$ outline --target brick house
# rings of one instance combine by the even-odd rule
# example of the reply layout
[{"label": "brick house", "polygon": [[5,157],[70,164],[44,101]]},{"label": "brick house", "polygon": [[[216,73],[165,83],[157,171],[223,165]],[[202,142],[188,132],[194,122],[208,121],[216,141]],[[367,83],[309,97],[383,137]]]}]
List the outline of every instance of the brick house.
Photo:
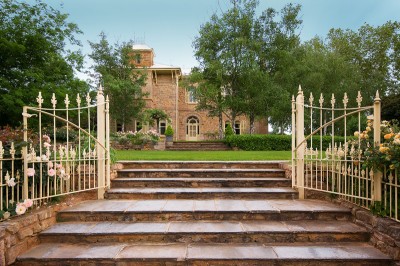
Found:
[{"label": "brick house", "polygon": [[[218,135],[218,117],[208,117],[206,111],[196,111],[196,101],[193,94],[193,87],[187,88],[180,85],[183,77],[182,72],[180,67],[171,66],[158,64],[154,62],[155,55],[153,49],[144,44],[136,44],[132,46],[135,56],[136,66],[147,71],[147,82],[143,89],[149,95],[145,98],[146,104],[146,108],[154,108],[161,109],[169,115],[171,125],[174,130],[174,140],[185,140],[192,141],[212,139]],[[246,117],[240,115],[235,122],[235,129],[237,134],[249,133],[249,123]],[[264,120],[256,121],[255,128],[257,134],[267,134],[267,126]],[[126,129],[134,131],[142,129],[147,130],[149,125],[142,125],[140,121],[133,121],[133,123],[127,126]],[[168,121],[160,121],[159,128],[159,133],[164,134]],[[224,117],[224,123],[228,122],[227,117]]]}]

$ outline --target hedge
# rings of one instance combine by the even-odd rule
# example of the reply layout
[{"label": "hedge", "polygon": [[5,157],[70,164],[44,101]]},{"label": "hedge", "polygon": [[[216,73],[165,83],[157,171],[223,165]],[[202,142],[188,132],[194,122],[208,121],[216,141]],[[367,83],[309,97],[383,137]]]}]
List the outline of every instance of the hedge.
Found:
[{"label": "hedge", "polygon": [[[255,151],[290,151],[292,143],[292,135],[275,135],[270,134],[266,135],[238,135],[226,136],[225,143],[231,147],[235,147],[242,150]],[[331,136],[322,136],[322,142],[323,150],[326,150],[331,142]],[[319,147],[320,143],[320,136],[312,136],[314,148]],[[339,136],[335,136],[335,142],[344,144],[344,137]],[[312,140],[308,140],[308,147],[310,144]]]}]

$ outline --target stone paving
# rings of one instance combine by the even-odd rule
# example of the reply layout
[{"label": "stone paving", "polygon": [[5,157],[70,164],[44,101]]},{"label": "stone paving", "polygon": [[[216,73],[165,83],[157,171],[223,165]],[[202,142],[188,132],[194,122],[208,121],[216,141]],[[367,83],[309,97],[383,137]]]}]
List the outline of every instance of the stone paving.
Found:
[{"label": "stone paving", "polygon": [[[227,164],[229,170],[219,169],[221,163],[209,166],[215,176],[199,177],[202,170],[191,164],[194,169],[187,171],[188,164],[174,162],[172,167],[182,167],[182,173],[177,168],[173,171],[166,166],[165,171],[177,174],[171,178],[161,174],[163,169],[154,170],[144,165],[149,175],[144,177],[142,171],[124,169],[120,171],[122,175],[113,181],[111,190],[107,192],[108,199],[84,202],[58,213],[58,223],[40,234],[40,244],[18,258],[16,265],[219,265],[390,265],[391,259],[367,243],[371,235],[366,229],[351,222],[351,213],[349,209],[322,200],[299,200],[296,193],[290,186],[290,182],[282,182],[282,172],[275,169],[261,169],[255,177],[241,177],[239,173],[249,173],[245,168],[250,164]],[[243,182],[241,186],[234,186],[235,182]],[[228,178],[225,173],[236,173]],[[150,181],[147,186],[143,186],[145,181]],[[130,198],[124,200],[124,195]],[[250,171],[258,171],[254,168]]]}]

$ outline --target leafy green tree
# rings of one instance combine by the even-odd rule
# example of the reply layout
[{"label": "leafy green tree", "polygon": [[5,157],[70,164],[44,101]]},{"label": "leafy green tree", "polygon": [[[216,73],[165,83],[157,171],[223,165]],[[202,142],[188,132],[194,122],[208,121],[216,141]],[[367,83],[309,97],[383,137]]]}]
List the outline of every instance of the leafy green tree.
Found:
[{"label": "leafy green tree", "polygon": [[161,120],[165,120],[169,121],[170,119],[167,113],[166,114],[163,110],[154,108],[154,109],[145,109],[142,115],[142,119],[140,119],[144,122],[149,122],[150,125],[154,125],[154,120],[156,123],[156,128],[157,132],[161,132],[159,130],[159,125]]},{"label": "leafy green tree", "polygon": [[[198,82],[197,97],[199,103],[198,107],[203,110],[207,110],[211,116],[219,116],[220,136],[222,132],[222,114],[226,114],[233,124],[237,116],[244,114],[250,117],[252,126],[257,116],[265,116],[274,103],[274,97],[267,97],[274,93],[279,95],[278,91],[271,92],[272,86],[268,86],[269,73],[265,67],[268,53],[263,46],[269,34],[262,18],[256,18],[256,9],[259,1],[253,0],[231,0],[232,7],[221,14],[214,14],[201,28],[198,36],[193,43],[196,57],[201,67],[194,72]],[[252,75],[256,75],[259,80],[255,81]]]},{"label": "leafy green tree", "polygon": [[196,110],[207,110],[210,117],[218,117],[218,128],[219,138],[222,139],[224,135],[223,122],[223,115],[227,108],[225,102],[225,98],[223,94],[223,90],[221,88],[221,79],[220,75],[216,72],[209,68],[202,70],[198,68],[193,68],[189,79],[188,83],[193,84],[195,88],[194,93],[197,100]]},{"label": "leafy green tree", "polygon": [[327,44],[330,49],[338,53],[351,63],[359,68],[361,74],[360,85],[367,100],[372,101],[374,97],[376,90],[380,91],[382,95],[387,94],[398,94],[400,90],[400,23],[390,21],[382,25],[375,27],[365,24],[358,29],[358,31],[337,29],[331,29],[327,38]]},{"label": "leafy green tree", "polygon": [[399,109],[400,103],[400,94],[396,95],[387,96],[382,98],[382,119],[389,121],[395,119],[399,121],[400,121],[400,107]]},{"label": "leafy green tree", "polygon": [[36,98],[40,90],[45,99],[44,106],[50,106],[51,93],[56,93],[57,99],[64,99],[67,92],[72,100],[79,93],[84,94],[88,92],[89,86],[84,82],[74,77],[74,70],[81,70],[83,58],[79,51],[70,51],[66,49],[67,42],[74,46],[81,45],[74,35],[81,33],[77,25],[67,21],[68,15],[60,12],[40,1],[31,5],[27,3],[10,0],[0,0],[0,126],[8,125],[15,126],[20,123],[23,105],[37,105]]},{"label": "leafy green tree", "polygon": [[125,131],[125,125],[135,119],[139,119],[142,111],[145,105],[143,98],[146,95],[142,92],[142,88],[145,84],[145,80],[146,74],[142,71],[137,69],[134,64],[134,60],[135,55],[132,50],[133,41],[125,42],[121,44],[110,45],[105,34],[100,34],[101,40],[97,43],[89,42],[93,52],[88,56],[93,59],[94,63],[91,69],[95,71],[91,75],[104,84],[104,88],[105,94],[109,95],[110,105],[110,116],[118,123],[122,124],[122,131]]},{"label": "leafy green tree", "polygon": [[260,68],[268,75],[270,85],[263,85],[269,87],[268,91],[264,92],[265,96],[255,99],[269,99],[261,101],[261,104],[267,107],[265,110],[273,127],[278,127],[282,133],[288,127],[290,120],[290,95],[296,92],[297,86],[302,83],[296,78],[297,74],[297,67],[302,54],[300,47],[300,41],[299,32],[302,22],[300,18],[301,5],[288,4],[279,12],[272,8],[265,10],[255,23],[258,54],[257,60]]}]

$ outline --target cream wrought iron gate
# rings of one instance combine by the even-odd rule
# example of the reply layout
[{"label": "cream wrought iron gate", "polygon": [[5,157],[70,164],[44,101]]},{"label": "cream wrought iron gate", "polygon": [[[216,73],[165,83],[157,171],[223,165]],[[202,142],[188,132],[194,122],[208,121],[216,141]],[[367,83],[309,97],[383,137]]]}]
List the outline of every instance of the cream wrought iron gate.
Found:
[{"label": "cream wrought iron gate", "polygon": [[[0,140],[0,211],[8,208],[10,204],[28,199],[33,200],[34,204],[39,205],[54,197],[83,191],[98,190],[98,198],[103,198],[106,189],[110,184],[109,100],[104,97],[101,85],[94,104],[88,93],[83,102],[79,95],[75,100],[75,107],[71,108],[71,101],[67,94],[63,100],[65,108],[57,108],[58,101],[54,93],[51,100],[52,108],[42,108],[44,100],[40,92],[37,98],[38,106],[34,107],[27,106],[23,107],[23,139],[26,144],[22,149],[21,157],[16,156],[16,150],[13,142],[6,152]],[[37,134],[31,134],[31,127],[37,127]],[[63,134],[63,140],[59,141],[59,136]]]},{"label": "cream wrought iron gate", "polygon": [[[356,107],[348,108],[349,99],[345,93],[342,100],[343,107],[337,108],[336,96],[332,94],[329,107],[324,107],[325,100],[322,93],[318,101],[320,106],[314,106],[314,98],[311,93],[307,103],[300,86],[296,99],[292,96],[292,186],[298,189],[300,198],[304,198],[307,191],[318,191],[327,192],[365,208],[377,208],[377,203],[385,215],[399,221],[400,195],[400,181],[397,169],[390,169],[386,167],[373,167],[366,162],[366,151],[379,147],[383,138],[381,127],[387,126],[387,121],[381,121],[381,100],[377,91],[376,93],[373,106],[362,106],[362,97],[359,91],[356,100]],[[357,132],[347,132],[347,124],[349,117],[354,117],[357,122]],[[341,127],[342,136],[335,136],[339,123]],[[363,117],[367,117],[367,126],[361,123]],[[305,138],[305,131],[310,132]],[[400,132],[396,136],[400,138]],[[330,117],[329,122],[326,117]]]}]

